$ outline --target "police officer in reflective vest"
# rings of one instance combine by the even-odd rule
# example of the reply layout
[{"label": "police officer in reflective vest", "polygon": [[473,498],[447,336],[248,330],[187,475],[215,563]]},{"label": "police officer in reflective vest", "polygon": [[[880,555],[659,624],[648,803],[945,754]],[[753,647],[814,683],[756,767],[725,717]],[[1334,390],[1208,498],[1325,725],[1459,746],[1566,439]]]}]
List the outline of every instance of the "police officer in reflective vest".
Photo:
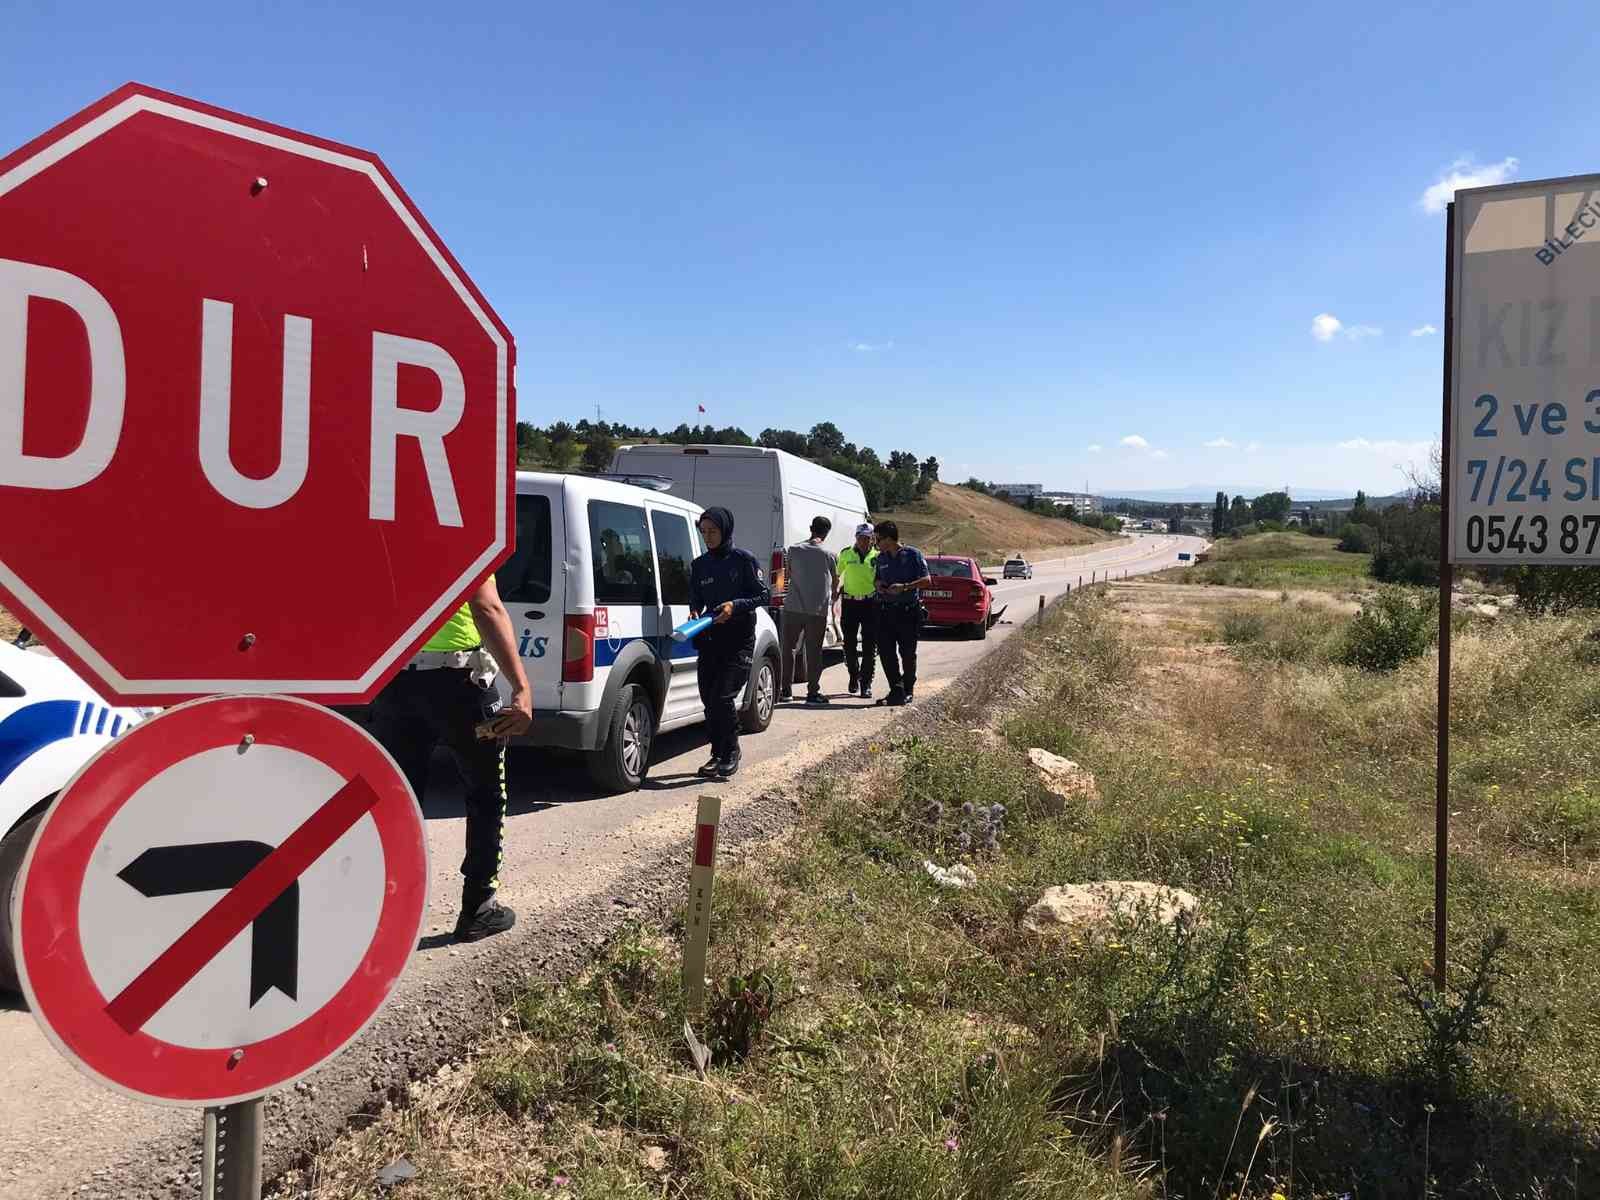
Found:
[{"label": "police officer in reflective vest", "polygon": [[[512,928],[515,912],[496,900],[506,804],[505,740],[528,731],[532,717],[531,691],[516,647],[512,626],[491,573],[376,698],[372,710],[372,732],[399,765],[421,804],[425,797],[430,760],[437,744],[448,747],[465,791],[466,829],[462,907],[454,936],[469,943]],[[503,709],[493,680],[503,670],[513,687],[511,700]]]},{"label": "police officer in reflective vest", "polygon": [[841,624],[848,676],[849,694],[871,699],[876,657],[878,614],[875,574],[878,552],[874,546],[874,528],[869,522],[856,526],[854,544],[838,555],[839,594],[835,598],[842,596]]}]

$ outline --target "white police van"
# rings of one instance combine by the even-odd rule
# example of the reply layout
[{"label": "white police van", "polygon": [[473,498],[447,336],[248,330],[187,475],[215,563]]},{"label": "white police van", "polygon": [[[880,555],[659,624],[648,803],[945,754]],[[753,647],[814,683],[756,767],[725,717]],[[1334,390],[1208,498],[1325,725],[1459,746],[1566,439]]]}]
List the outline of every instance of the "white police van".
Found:
[{"label": "white police van", "polygon": [[8,642],[0,642],[0,991],[17,991],[18,983],[11,937],[11,911],[16,882],[31,838],[50,802],[86,761],[109,742],[141,719],[140,710],[112,706],[103,700],[63,662],[42,652],[24,650]]},{"label": "white police van", "polygon": [[[518,472],[515,553],[497,572],[497,583],[532,690],[534,725],[519,743],[585,751],[594,781],[609,793],[635,790],[645,779],[656,734],[703,722],[695,642],[675,643],[670,632],[689,617],[691,561],[705,549],[697,524],[703,507],[638,483],[576,475]],[[739,702],[745,732],[763,732],[771,722],[777,689],[779,646],[773,621],[759,611],[751,677]]]}]

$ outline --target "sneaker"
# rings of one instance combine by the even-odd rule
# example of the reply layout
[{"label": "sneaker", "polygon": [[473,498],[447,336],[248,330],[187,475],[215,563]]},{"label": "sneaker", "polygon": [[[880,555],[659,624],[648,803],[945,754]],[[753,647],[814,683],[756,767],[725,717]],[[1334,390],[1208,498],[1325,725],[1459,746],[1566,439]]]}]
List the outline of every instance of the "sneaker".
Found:
[{"label": "sneaker", "polygon": [[809,705],[826,705],[832,702],[829,697],[819,692],[808,693],[805,703]]},{"label": "sneaker", "polygon": [[454,933],[457,941],[476,942],[511,929],[515,923],[516,917],[513,910],[501,904],[492,896],[471,912],[464,910],[455,927]]},{"label": "sneaker", "polygon": [[873,694],[873,688],[870,682],[861,683],[859,694],[861,698],[871,699]]},{"label": "sneaker", "polygon": [[697,770],[697,775],[704,778],[712,778],[717,775],[721,760],[717,755],[713,754],[711,758]]},{"label": "sneaker", "polygon": [[736,750],[733,754],[718,764],[717,774],[720,779],[728,779],[735,775],[739,770],[742,758],[741,752]]},{"label": "sneaker", "polygon": [[847,695],[856,695],[861,685],[859,678],[855,676],[851,676],[847,688]]}]

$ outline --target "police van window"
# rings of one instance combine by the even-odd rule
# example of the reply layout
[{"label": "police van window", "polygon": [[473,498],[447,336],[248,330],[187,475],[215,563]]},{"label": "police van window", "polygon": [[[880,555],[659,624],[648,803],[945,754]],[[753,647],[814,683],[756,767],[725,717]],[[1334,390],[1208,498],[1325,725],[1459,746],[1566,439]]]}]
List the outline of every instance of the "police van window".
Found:
[{"label": "police van window", "polygon": [[656,585],[651,544],[642,507],[602,501],[590,501],[588,506],[593,567],[595,602],[599,604],[639,605],[656,603]]},{"label": "police van window", "polygon": [[687,605],[690,601],[690,565],[695,555],[690,537],[688,521],[684,516],[656,510],[651,512],[651,522],[655,537],[660,574],[661,602],[667,605]]},{"label": "police van window", "polygon": [[516,545],[513,555],[496,571],[496,581],[502,600],[508,602],[544,604],[551,599],[552,557],[551,511],[548,496],[519,494],[516,498]]}]

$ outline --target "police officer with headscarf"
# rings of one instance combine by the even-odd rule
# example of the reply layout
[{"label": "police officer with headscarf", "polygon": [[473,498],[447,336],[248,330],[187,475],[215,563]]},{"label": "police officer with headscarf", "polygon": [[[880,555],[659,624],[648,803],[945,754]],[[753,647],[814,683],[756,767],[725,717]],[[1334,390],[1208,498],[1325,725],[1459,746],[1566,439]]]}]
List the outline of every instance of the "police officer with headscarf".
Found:
[{"label": "police officer with headscarf", "polygon": [[740,762],[735,701],[750,678],[754,650],[757,609],[767,605],[771,595],[754,555],[733,545],[734,516],[728,509],[714,506],[704,511],[698,523],[708,551],[691,564],[691,609],[694,616],[711,615],[714,623],[697,637],[699,689],[712,742],[712,757],[698,772],[703,777],[729,778],[737,772]]}]

